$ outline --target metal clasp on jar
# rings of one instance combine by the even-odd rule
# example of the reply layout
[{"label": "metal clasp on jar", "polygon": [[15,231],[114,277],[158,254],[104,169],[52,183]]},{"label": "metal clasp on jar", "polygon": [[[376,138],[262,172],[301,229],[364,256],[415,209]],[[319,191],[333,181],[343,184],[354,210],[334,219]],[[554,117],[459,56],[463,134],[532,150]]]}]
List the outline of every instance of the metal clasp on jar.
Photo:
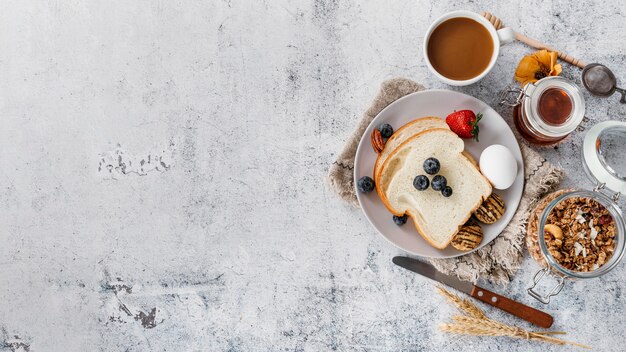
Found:
[{"label": "metal clasp on jar", "polygon": [[513,107],[519,105],[522,101],[525,96],[527,96],[523,89],[513,86],[508,86],[505,90],[501,91],[499,97],[500,99],[499,104]]},{"label": "metal clasp on jar", "polygon": [[[596,192],[602,192],[602,190],[606,189],[606,184],[604,183],[598,182],[594,188],[593,191]],[[609,195],[612,200],[616,203],[619,201],[621,194],[620,192],[616,192],[612,195]]]},{"label": "metal clasp on jar", "polygon": [[[552,273],[550,264],[547,267],[540,270],[534,275],[533,280],[533,285],[527,289],[528,294],[542,303],[547,304],[550,302],[550,298],[560,293],[564,285],[565,279],[563,276],[554,274]],[[542,295],[534,289],[542,279],[547,274],[548,277],[552,277],[556,279],[557,283],[546,295]]]}]

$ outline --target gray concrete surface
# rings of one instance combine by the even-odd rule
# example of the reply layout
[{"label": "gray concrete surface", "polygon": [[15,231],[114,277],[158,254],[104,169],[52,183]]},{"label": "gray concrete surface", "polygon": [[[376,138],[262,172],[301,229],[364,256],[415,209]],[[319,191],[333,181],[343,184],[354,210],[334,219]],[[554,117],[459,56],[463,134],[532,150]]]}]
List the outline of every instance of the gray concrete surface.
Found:
[{"label": "gray concrete surface", "polygon": [[[519,31],[553,44],[588,61],[606,63],[626,83],[626,5],[618,0],[592,2],[544,1],[405,1],[383,2],[335,1],[37,1],[1,1],[0,6],[0,351],[437,351],[572,350],[503,338],[473,338],[447,336],[436,329],[455,311],[434,294],[434,285],[391,265],[391,256],[403,253],[378,236],[360,211],[345,206],[324,188],[322,180],[332,160],[383,79],[398,76],[410,77],[432,88],[449,88],[430,75],[420,55],[422,37],[430,21],[453,9],[490,10]],[[626,343],[623,290],[626,268],[622,265],[601,279],[571,283],[548,309],[556,318],[555,329],[569,332],[567,338],[593,346],[597,351],[621,351]],[[478,84],[460,89],[495,106],[498,92],[511,82],[517,61],[532,50],[515,42],[503,48],[494,71]],[[590,187],[580,166],[579,154],[583,133],[576,133],[557,148],[540,149],[548,159],[567,170],[566,186]],[[609,119],[624,119],[626,108],[614,98],[598,99],[586,94],[590,124]],[[533,305],[524,290],[537,267],[529,258],[510,286],[497,290]],[[579,70],[567,66],[563,75],[579,82]],[[491,309],[494,317],[528,326]],[[496,107],[509,120],[510,110]]]}]

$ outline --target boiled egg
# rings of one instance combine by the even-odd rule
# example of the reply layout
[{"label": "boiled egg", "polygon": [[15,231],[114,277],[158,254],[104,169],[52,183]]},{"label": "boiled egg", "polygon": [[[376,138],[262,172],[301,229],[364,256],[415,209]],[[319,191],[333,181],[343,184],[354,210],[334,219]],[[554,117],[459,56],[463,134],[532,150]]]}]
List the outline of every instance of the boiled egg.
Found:
[{"label": "boiled egg", "polygon": [[501,190],[509,188],[514,182],[516,178],[518,170],[517,162],[511,151],[505,146],[496,144],[490,146],[485,149],[480,156],[479,165],[481,173],[490,181],[494,188]]}]

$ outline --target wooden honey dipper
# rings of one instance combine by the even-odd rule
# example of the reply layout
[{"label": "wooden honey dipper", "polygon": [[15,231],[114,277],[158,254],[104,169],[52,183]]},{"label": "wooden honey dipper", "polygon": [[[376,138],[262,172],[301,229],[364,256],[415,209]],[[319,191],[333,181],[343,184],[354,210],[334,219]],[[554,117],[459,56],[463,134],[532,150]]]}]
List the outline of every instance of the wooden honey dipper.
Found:
[{"label": "wooden honey dipper", "polygon": [[[536,40],[528,37],[524,35],[514,31],[516,39],[534,48],[539,49],[544,49],[558,53],[557,54],[558,58],[568,63],[576,66],[583,69],[586,65],[584,62],[576,58],[566,54]],[[488,12],[482,12],[481,15],[487,19],[495,28],[497,31],[503,27],[503,22],[498,18],[492,14]]]}]

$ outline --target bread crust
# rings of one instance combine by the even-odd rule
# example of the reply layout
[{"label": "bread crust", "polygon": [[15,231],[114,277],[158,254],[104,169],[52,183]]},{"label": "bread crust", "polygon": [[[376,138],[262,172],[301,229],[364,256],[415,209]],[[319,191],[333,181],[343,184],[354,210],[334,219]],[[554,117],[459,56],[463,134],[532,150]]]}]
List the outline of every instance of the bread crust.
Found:
[{"label": "bread crust", "polygon": [[[412,211],[401,212],[393,208],[381,187],[379,182],[381,178],[379,177],[375,183],[377,192],[381,200],[385,206],[393,215],[400,216],[404,215],[405,213],[411,217],[418,232],[430,245],[438,249],[443,249],[447,247],[461,227],[467,222],[472,215],[480,206],[487,197],[482,197],[472,208],[470,212],[466,215],[452,236],[450,236],[450,240],[442,246],[440,246],[432,242],[424,233],[424,231],[417,220],[416,215],[411,212]],[[434,128],[417,133],[398,146],[387,158],[381,168],[380,175],[381,176],[394,156],[404,145],[421,136],[430,133],[442,132],[454,134],[455,137],[459,138],[456,134],[448,129],[438,128]],[[464,151],[459,153],[468,160],[473,167],[477,170],[479,175],[483,178],[490,189],[489,195],[494,191],[489,181],[483,176],[474,160]]]},{"label": "bread crust", "polygon": [[[389,138],[385,144],[386,145],[391,141],[395,140],[402,133],[398,133],[412,126],[417,123],[421,123],[427,121],[446,121],[438,117],[430,116],[423,117],[417,118],[408,123],[407,123],[394,132],[394,134]],[[382,159],[381,157],[382,153],[378,153],[374,166],[373,174],[375,183],[378,183],[383,165],[382,164]],[[391,155],[390,153],[385,160],[389,159]]]}]

